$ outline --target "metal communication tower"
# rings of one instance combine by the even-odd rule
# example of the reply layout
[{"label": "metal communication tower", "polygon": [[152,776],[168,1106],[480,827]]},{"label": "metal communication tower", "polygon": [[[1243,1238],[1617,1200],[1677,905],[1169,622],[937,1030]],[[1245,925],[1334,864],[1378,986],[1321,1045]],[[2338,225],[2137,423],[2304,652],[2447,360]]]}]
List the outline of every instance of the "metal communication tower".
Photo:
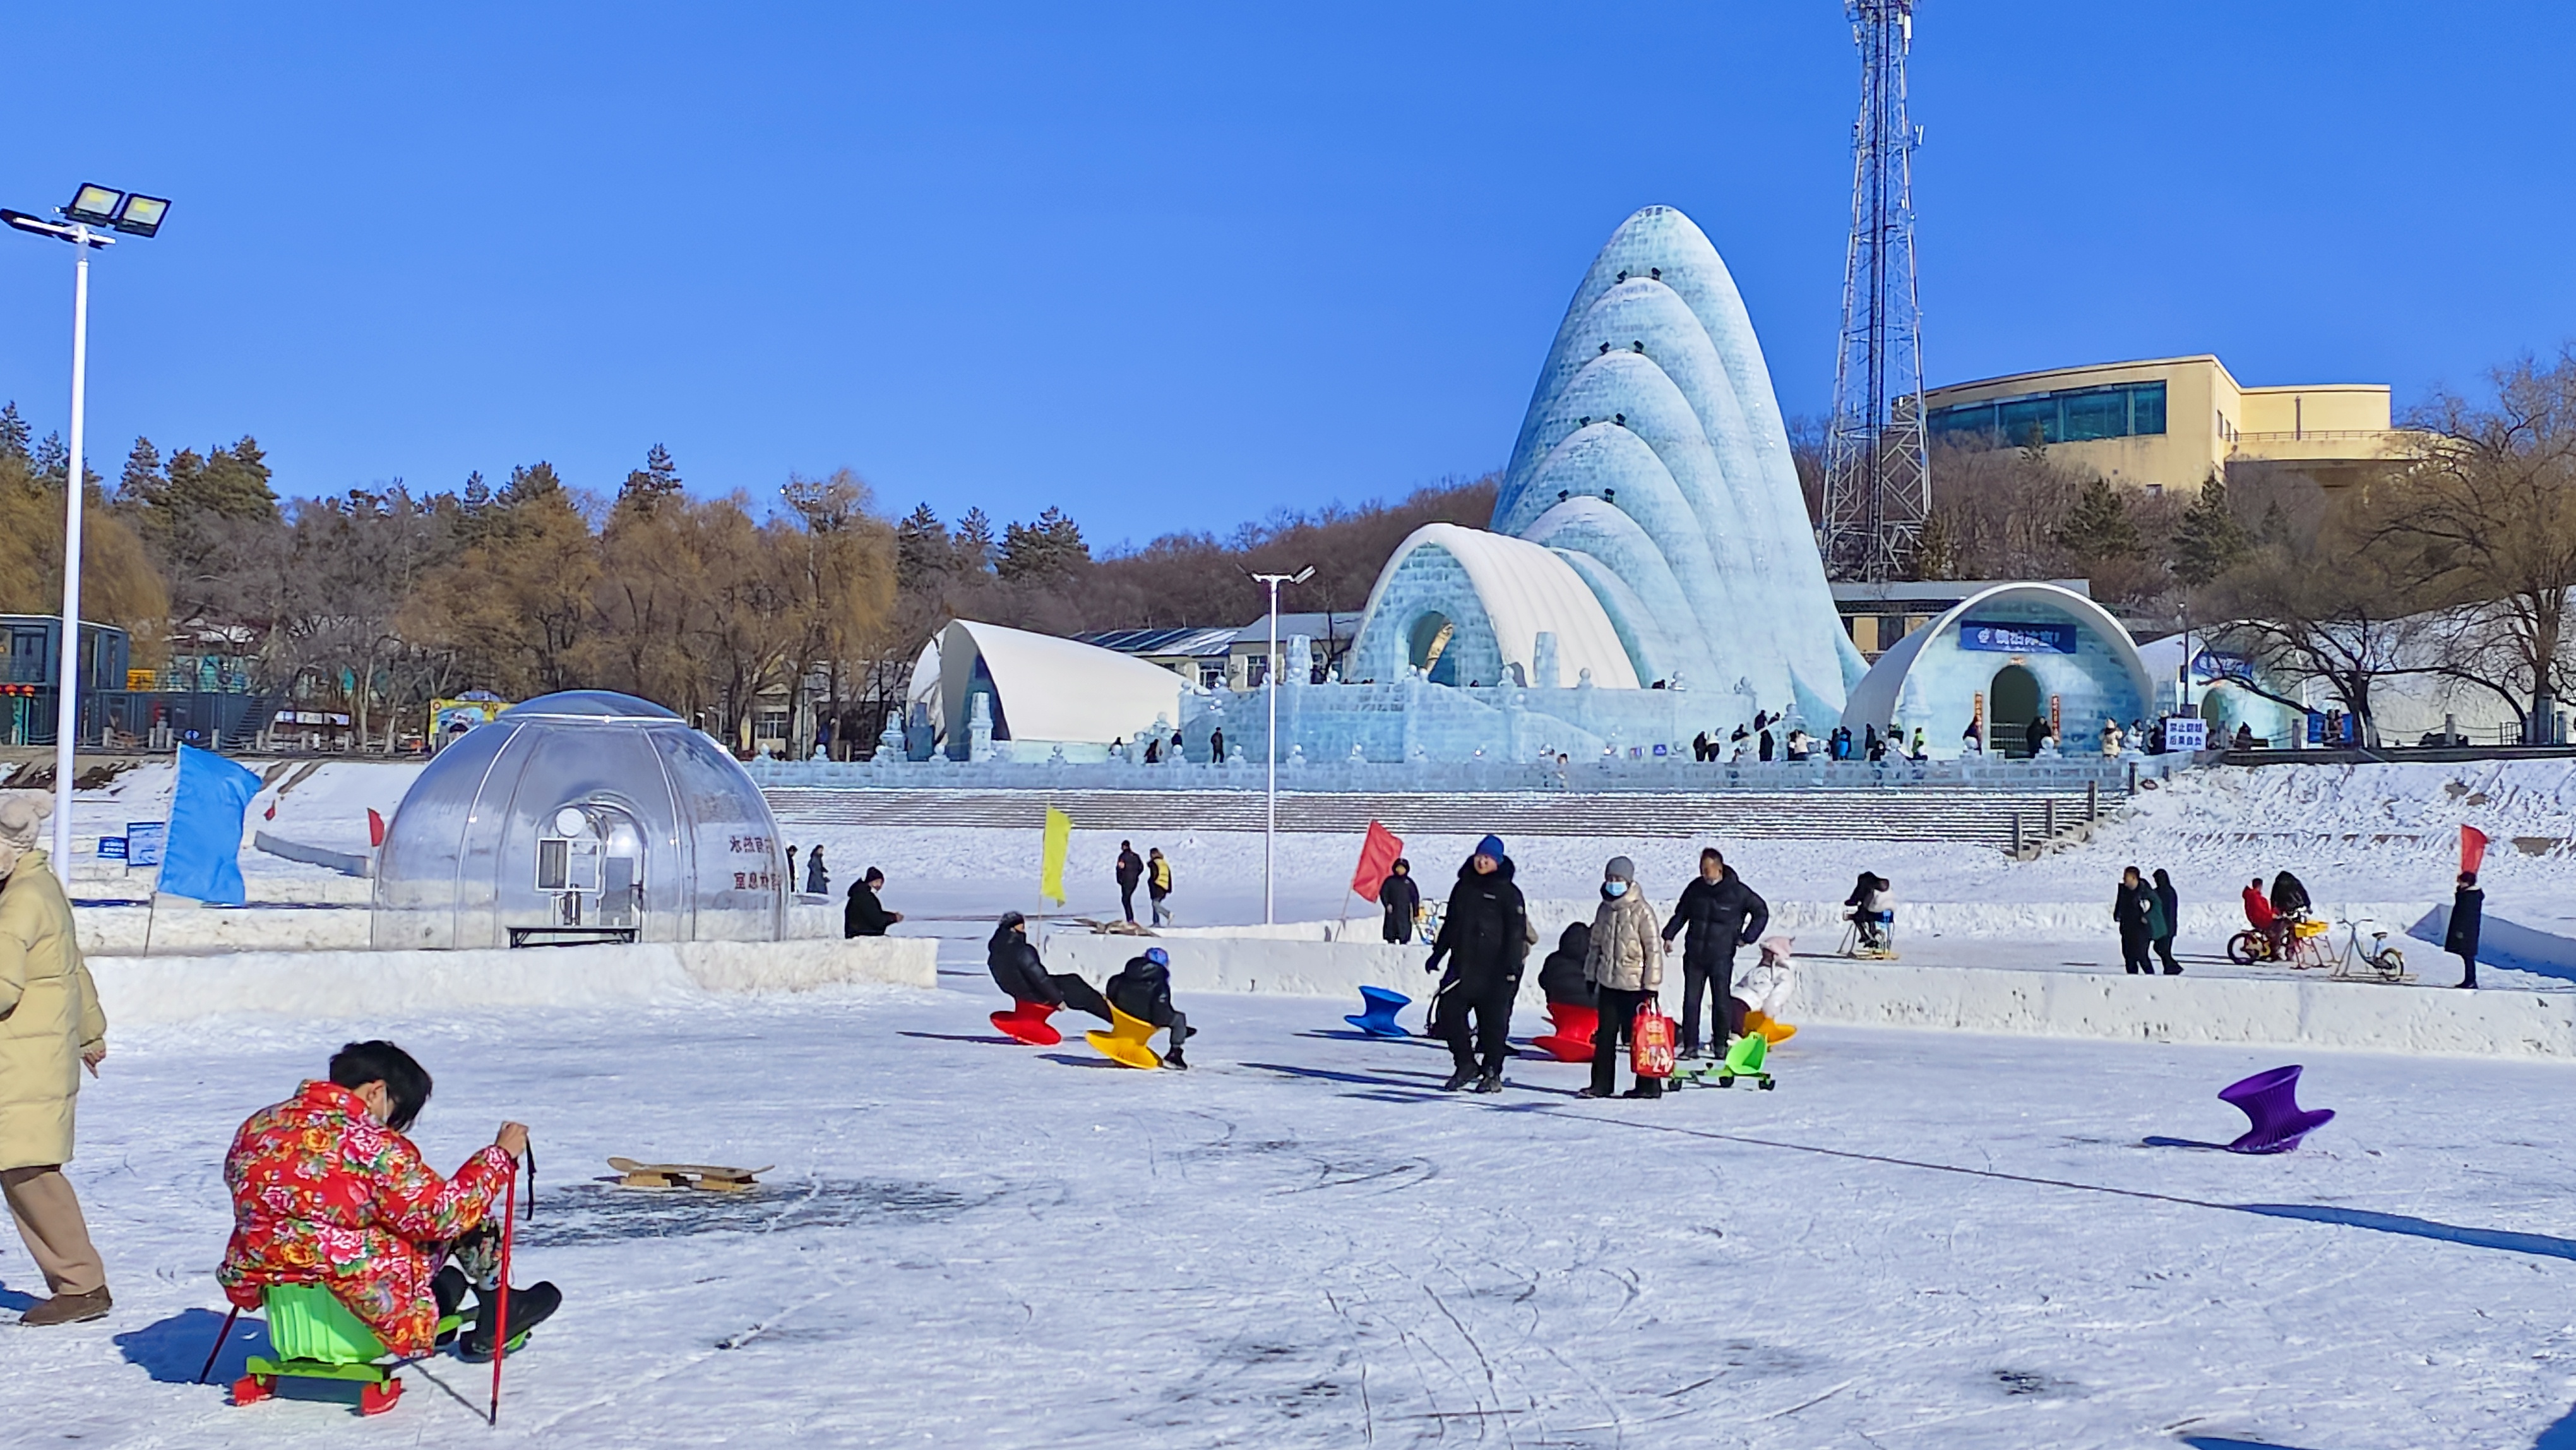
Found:
[{"label": "metal communication tower", "polygon": [[1861,107],[1854,129],[1854,193],[1833,416],[1829,440],[1820,544],[1829,573],[1836,578],[1879,582],[1911,574],[1931,501],[1923,406],[1909,160],[1921,137],[1908,118],[1905,64],[1911,41],[1913,0],[1847,0],[1846,11],[1862,61]]}]

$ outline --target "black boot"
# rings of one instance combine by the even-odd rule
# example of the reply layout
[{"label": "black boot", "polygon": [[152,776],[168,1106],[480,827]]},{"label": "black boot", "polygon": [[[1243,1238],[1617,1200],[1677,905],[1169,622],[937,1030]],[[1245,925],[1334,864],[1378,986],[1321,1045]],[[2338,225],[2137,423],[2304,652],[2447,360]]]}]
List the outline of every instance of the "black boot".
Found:
[{"label": "black boot", "polygon": [[[561,1291],[550,1282],[542,1281],[510,1292],[507,1307],[507,1330],[513,1347],[561,1306]],[[471,1362],[488,1361],[492,1356],[492,1336],[496,1296],[494,1289],[478,1286],[475,1291],[480,1304],[474,1322],[465,1333],[459,1346],[460,1357]]]},{"label": "black boot", "polygon": [[1161,1064],[1164,1068],[1175,1070],[1186,1070],[1188,1066],[1179,1047],[1174,1047],[1162,1057]]},{"label": "black boot", "polygon": [[1464,1089],[1477,1079],[1480,1071],[1473,1063],[1458,1066],[1442,1086],[1443,1091],[1454,1092]]},{"label": "black boot", "polygon": [[1498,1067],[1484,1070],[1478,1078],[1474,1088],[1475,1092],[1485,1094],[1502,1092],[1504,1086],[1502,1070]]}]

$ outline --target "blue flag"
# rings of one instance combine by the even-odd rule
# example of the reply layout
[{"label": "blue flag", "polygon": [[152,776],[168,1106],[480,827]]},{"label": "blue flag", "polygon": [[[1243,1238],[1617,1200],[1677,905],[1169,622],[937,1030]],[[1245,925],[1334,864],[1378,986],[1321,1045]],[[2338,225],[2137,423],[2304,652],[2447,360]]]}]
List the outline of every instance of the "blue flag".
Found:
[{"label": "blue flag", "polygon": [[207,902],[242,905],[247,899],[238,861],[246,809],[261,784],[258,774],[213,752],[182,745],[178,749],[178,770],[158,884],[159,891]]}]

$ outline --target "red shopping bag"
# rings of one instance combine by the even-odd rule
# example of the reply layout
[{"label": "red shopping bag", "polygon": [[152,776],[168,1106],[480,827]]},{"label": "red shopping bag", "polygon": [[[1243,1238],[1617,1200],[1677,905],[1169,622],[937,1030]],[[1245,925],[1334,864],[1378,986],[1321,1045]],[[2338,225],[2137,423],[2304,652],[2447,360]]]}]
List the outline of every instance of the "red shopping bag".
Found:
[{"label": "red shopping bag", "polygon": [[1670,1076],[1675,1063],[1675,1026],[1672,1019],[1661,1013],[1659,1003],[1651,997],[1638,1007],[1632,1023],[1631,1036],[1631,1062],[1636,1077],[1661,1079]]}]

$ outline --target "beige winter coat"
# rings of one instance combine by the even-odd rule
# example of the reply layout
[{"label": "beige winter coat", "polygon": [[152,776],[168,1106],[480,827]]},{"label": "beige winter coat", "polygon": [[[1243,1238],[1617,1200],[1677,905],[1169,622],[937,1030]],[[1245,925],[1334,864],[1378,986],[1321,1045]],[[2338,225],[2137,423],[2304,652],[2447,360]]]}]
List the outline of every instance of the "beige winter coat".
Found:
[{"label": "beige winter coat", "polygon": [[1657,930],[1657,915],[1632,882],[1629,892],[1615,900],[1605,900],[1597,911],[1585,964],[1585,976],[1599,987],[1628,991],[1659,991],[1663,977],[1663,944]]},{"label": "beige winter coat", "polygon": [[73,1158],[75,1105],[85,1051],[104,1044],[106,1025],[93,983],[77,947],[71,908],[42,851],[28,851],[0,888],[0,1169],[62,1164]]}]

